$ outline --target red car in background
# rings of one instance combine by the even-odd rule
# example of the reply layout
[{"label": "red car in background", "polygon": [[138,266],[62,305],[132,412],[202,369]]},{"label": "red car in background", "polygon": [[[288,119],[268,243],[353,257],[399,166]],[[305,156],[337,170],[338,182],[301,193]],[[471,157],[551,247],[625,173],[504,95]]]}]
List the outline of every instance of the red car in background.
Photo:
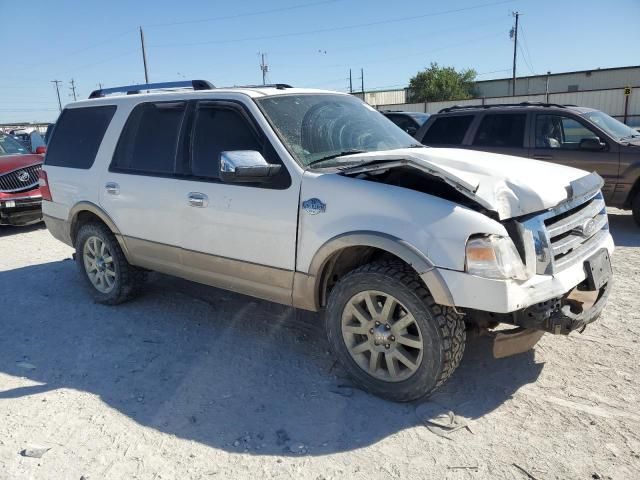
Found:
[{"label": "red car in background", "polygon": [[39,175],[44,158],[45,147],[38,147],[35,154],[30,153],[24,145],[10,136],[0,132],[0,225],[10,225],[21,226],[36,223],[42,220],[41,202],[42,198],[39,188]]}]

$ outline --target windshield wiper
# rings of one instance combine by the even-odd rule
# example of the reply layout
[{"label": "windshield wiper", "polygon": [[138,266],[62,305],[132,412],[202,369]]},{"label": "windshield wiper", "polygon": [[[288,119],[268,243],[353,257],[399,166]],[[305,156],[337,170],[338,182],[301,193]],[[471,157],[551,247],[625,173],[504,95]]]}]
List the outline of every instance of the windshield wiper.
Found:
[{"label": "windshield wiper", "polygon": [[365,153],[365,150],[355,149],[349,149],[351,150],[346,150],[339,153],[334,154],[323,157],[319,159],[314,160],[308,163],[307,166],[308,167],[330,160],[343,156],[361,153]]},{"label": "windshield wiper", "polygon": [[620,141],[628,140],[628,139],[640,137],[640,133],[638,134],[632,134],[624,136],[620,138]]}]

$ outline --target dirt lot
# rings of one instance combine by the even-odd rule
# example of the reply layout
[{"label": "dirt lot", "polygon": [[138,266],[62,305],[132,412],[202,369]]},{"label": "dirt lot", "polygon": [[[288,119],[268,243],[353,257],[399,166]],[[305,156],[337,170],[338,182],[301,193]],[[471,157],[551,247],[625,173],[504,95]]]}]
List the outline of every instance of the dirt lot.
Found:
[{"label": "dirt lot", "polygon": [[[493,360],[486,337],[470,340],[462,365],[450,381],[426,404],[391,404],[352,388],[329,356],[318,317],[242,296],[159,275],[153,277],[141,299],[114,308],[92,304],[79,279],[69,248],[55,241],[43,227],[0,229],[0,479],[236,478],[355,479],[381,478],[640,479],[640,356],[638,339],[640,334],[640,232],[627,214],[611,212],[612,229],[618,248],[613,258],[617,278],[615,288],[601,320],[583,333],[564,338],[545,335],[534,351],[507,359]],[[427,429],[421,421],[426,412],[450,411],[470,420],[470,427],[441,438]],[[40,458],[23,457],[19,452],[34,447],[51,448]]]}]

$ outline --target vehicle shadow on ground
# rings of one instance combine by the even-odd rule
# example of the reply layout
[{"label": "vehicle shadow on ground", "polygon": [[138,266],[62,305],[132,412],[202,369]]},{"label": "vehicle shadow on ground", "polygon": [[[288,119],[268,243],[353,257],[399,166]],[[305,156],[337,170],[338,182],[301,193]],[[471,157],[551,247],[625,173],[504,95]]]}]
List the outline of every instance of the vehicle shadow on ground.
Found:
[{"label": "vehicle shadow on ground", "polygon": [[610,225],[610,229],[616,246],[629,247],[636,247],[640,246],[640,227],[635,222],[630,212],[610,212],[608,214]]},{"label": "vehicle shadow on ground", "polygon": [[5,225],[0,225],[0,238],[3,237],[40,230],[46,228],[44,222],[41,222],[27,226],[20,226],[20,227]]},{"label": "vehicle shadow on ground", "polygon": [[[405,429],[420,424],[414,404],[393,404],[355,389],[339,387],[350,383],[328,353],[320,315],[298,312],[286,307],[160,275],[154,275],[140,299],[113,308],[91,302],[72,261],[68,260],[0,272],[0,289],[4,297],[0,325],[0,371],[13,376],[24,377],[42,384],[0,391],[0,400],[47,393],[62,388],[89,392],[143,426],[232,452],[246,452],[257,455],[319,455],[352,450],[374,443]],[[461,367],[433,399],[444,409],[469,418],[479,418],[500,406],[524,385],[535,381],[544,365],[534,361],[533,352],[501,360],[493,359],[486,339],[471,340]]]}]

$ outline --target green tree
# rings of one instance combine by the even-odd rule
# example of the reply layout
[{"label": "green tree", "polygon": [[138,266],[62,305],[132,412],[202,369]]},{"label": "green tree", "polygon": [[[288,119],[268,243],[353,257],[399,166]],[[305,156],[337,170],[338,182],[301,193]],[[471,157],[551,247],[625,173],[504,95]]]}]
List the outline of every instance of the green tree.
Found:
[{"label": "green tree", "polygon": [[430,64],[430,67],[417,73],[410,81],[408,95],[410,103],[430,101],[440,101],[468,99],[473,97],[476,73],[474,69],[466,69],[459,72],[452,67],[441,67],[435,62]]}]

